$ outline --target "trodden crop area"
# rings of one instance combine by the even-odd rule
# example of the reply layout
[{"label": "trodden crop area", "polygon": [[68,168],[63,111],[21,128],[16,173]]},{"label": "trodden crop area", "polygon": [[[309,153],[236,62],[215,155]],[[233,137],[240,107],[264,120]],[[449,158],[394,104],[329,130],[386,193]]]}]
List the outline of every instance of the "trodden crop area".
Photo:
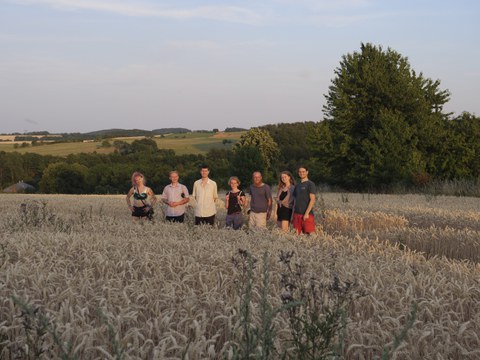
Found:
[{"label": "trodden crop area", "polygon": [[216,228],[193,226],[192,209],[188,210],[185,224],[164,223],[161,209],[157,207],[154,221],[134,223],[129,215],[123,196],[0,195],[0,359],[315,359],[480,359],[480,199],[472,198],[325,193],[318,194],[316,206],[317,234],[310,237],[279,233],[272,222],[268,231],[228,230],[223,228],[225,211],[219,202]]}]

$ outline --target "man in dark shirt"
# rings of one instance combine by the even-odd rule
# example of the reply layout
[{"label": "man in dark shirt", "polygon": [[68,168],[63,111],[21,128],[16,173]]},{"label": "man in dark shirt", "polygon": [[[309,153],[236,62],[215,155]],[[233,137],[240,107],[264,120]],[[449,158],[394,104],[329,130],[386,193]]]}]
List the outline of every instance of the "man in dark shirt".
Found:
[{"label": "man in dark shirt", "polygon": [[266,228],[266,223],[271,215],[272,199],[270,186],[262,182],[262,174],[258,171],[254,172],[252,177],[253,183],[250,187],[251,203],[250,207],[249,226],[250,229],[257,228]]},{"label": "man in dark shirt", "polygon": [[315,223],[313,209],[315,202],[316,187],[314,183],[308,179],[308,169],[304,166],[298,167],[298,173],[300,181],[295,187],[293,194],[294,202],[293,226],[299,234],[304,233],[310,234],[315,232]]}]

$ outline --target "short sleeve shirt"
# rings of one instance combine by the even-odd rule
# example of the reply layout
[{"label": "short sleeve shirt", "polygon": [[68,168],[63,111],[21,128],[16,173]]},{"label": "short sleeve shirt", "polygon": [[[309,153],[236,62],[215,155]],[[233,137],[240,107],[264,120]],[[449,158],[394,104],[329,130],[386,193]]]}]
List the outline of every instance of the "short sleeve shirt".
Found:
[{"label": "short sleeve shirt", "polygon": [[254,185],[250,185],[250,191],[251,199],[250,208],[252,212],[259,213],[263,213],[268,211],[268,203],[272,198],[270,186],[266,184],[261,184],[263,185],[258,187]]},{"label": "short sleeve shirt", "polygon": [[[295,187],[293,192],[293,196],[295,200],[294,212],[298,214],[305,214],[309,204],[310,200],[310,194],[316,194],[316,186],[312,181],[308,180],[307,181],[298,183]],[[313,208],[310,212],[310,214],[313,214]]]}]

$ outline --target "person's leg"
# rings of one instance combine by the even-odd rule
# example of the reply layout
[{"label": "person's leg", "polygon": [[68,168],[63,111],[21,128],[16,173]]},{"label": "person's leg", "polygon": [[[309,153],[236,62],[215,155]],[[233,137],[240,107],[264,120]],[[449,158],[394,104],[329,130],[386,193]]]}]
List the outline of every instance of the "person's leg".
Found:
[{"label": "person's leg", "polygon": [[250,215],[250,219],[252,219],[254,225],[253,226],[253,227],[260,228],[266,228],[267,226],[267,213],[257,213],[251,212]]},{"label": "person's leg", "polygon": [[184,221],[184,214],[177,216],[167,216],[166,219],[167,221],[175,223],[183,223]]},{"label": "person's leg", "polygon": [[235,228],[233,215],[231,214],[227,214],[226,219],[226,227],[232,228],[231,227]]},{"label": "person's leg", "polygon": [[253,228],[256,227],[256,219],[255,215],[256,215],[252,210],[249,215],[249,228]]},{"label": "person's leg", "polygon": [[302,225],[303,231],[304,233],[309,234],[315,233],[315,224],[314,215],[312,214],[311,213],[307,219],[303,221],[303,227]]},{"label": "person's leg", "polygon": [[267,228],[267,213],[262,213],[261,222],[261,227],[263,228]]},{"label": "person's leg", "polygon": [[283,218],[282,220],[281,208],[280,205],[277,205],[277,212],[276,210],[277,218],[277,227],[281,229],[283,229],[282,222]]},{"label": "person's leg", "polygon": [[289,231],[289,221],[285,220],[281,221],[281,227],[282,231],[287,232]]},{"label": "person's leg", "polygon": [[215,222],[215,215],[211,215],[213,216],[203,218],[205,224],[210,224],[208,225],[214,226]]},{"label": "person's leg", "polygon": [[237,230],[241,228],[243,224],[243,215],[240,213],[236,213],[238,214],[234,214],[233,222],[233,226],[234,230]]},{"label": "person's leg", "polygon": [[302,233],[303,231],[303,215],[301,214],[294,213],[293,218],[293,226],[297,233],[298,234]]}]

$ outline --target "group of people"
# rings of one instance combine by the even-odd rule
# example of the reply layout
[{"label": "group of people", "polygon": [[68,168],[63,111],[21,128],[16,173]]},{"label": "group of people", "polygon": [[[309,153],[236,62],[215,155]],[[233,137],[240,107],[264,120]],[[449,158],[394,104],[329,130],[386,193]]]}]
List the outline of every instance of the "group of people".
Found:
[{"label": "group of people", "polygon": [[[308,179],[308,169],[301,165],[298,169],[299,182],[297,184],[292,174],[288,171],[281,172],[275,201],[278,227],[288,233],[291,222],[298,233],[310,234],[315,232],[315,221],[313,211],[315,200],[316,188],[314,183]],[[230,189],[225,196],[225,207],[227,211],[225,226],[237,230],[243,226],[244,220],[243,211],[249,207],[248,214],[248,222],[249,228],[266,228],[267,222],[272,216],[273,199],[270,186],[264,183],[261,172],[255,171],[252,175],[252,183],[248,191],[249,196],[239,188],[240,184],[239,177],[231,176],[228,182]],[[191,196],[195,199],[195,225],[206,224],[214,226],[216,211],[216,201],[218,197],[216,182],[209,178],[209,169],[207,165],[202,165],[200,172],[201,178],[194,183]],[[187,187],[179,182],[179,173],[175,170],[170,172],[169,177],[171,183],[165,187],[160,199],[166,206],[166,221],[183,223],[187,204],[190,200],[190,195]],[[157,198],[150,187],[146,186],[145,177],[140,172],[134,172],[132,176],[132,187],[127,194],[126,201],[134,219],[145,219],[151,217]]]}]

